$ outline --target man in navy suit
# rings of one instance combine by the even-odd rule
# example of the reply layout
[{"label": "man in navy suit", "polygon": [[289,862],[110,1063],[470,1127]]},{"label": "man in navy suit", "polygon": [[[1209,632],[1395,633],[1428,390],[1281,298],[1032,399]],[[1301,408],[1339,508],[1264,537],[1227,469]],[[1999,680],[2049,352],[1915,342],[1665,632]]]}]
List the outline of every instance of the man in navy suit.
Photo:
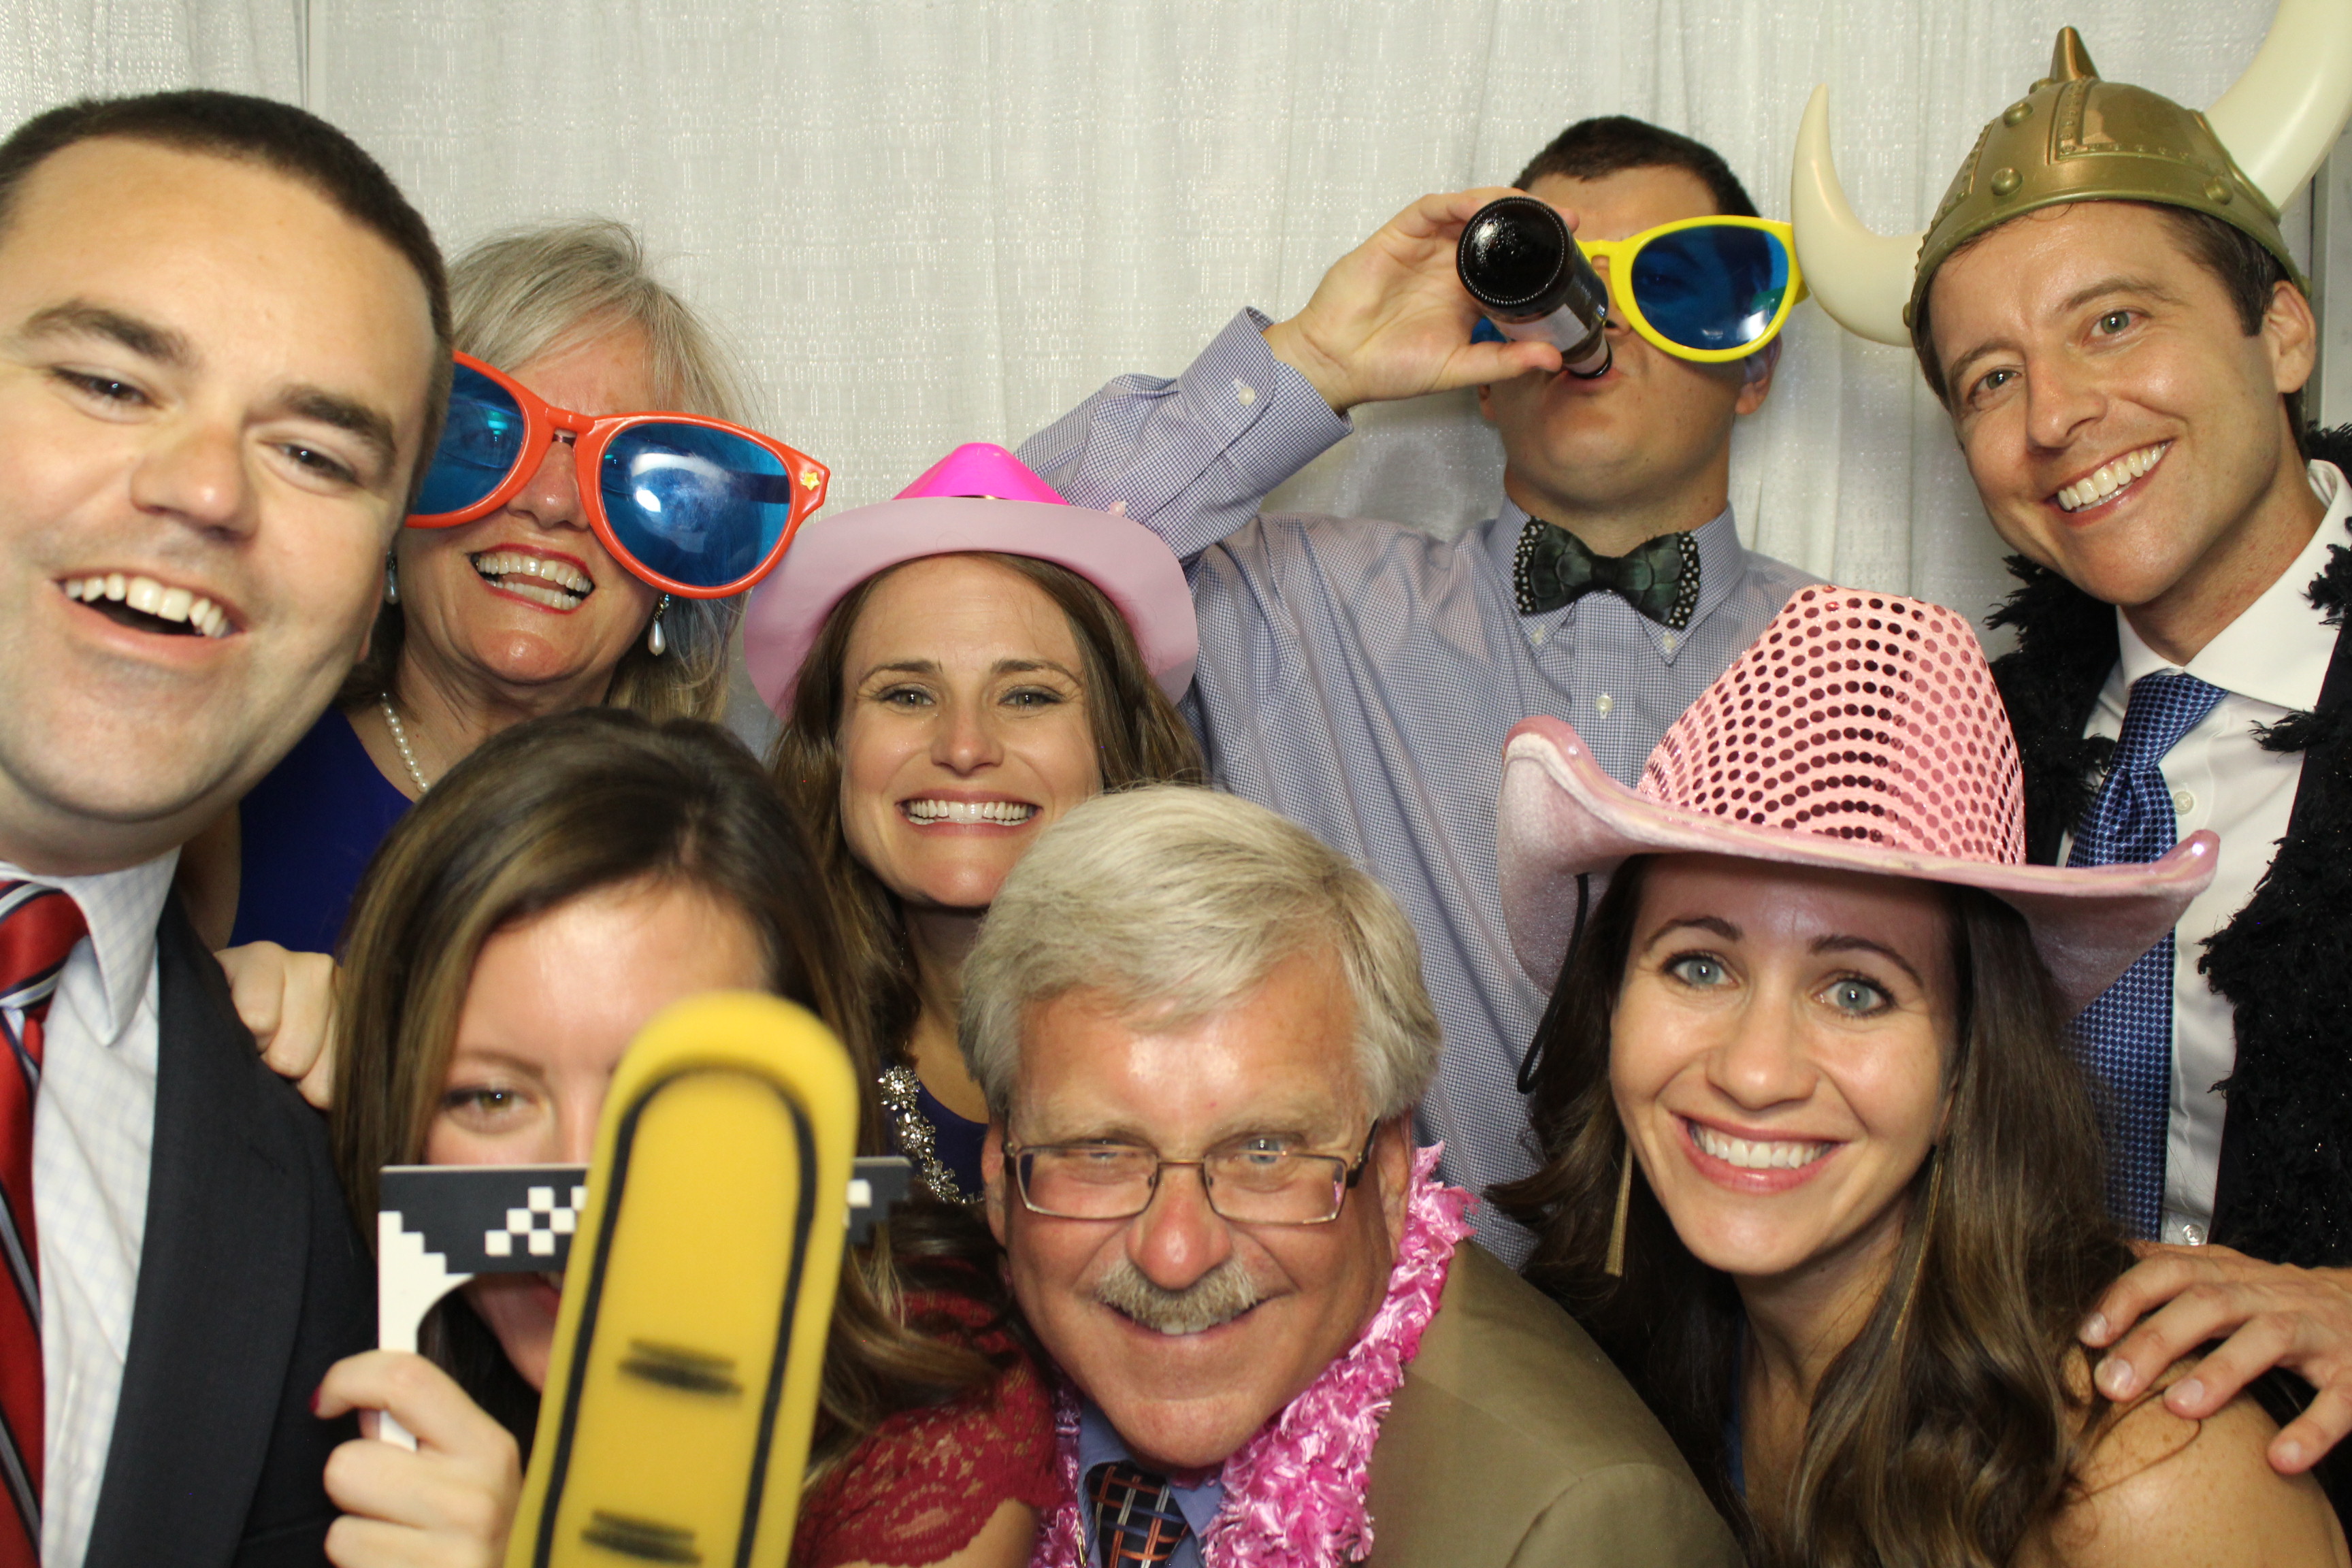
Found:
[{"label": "man in navy suit", "polygon": [[370,1342],[371,1270],[333,1178],[321,1122],[257,1058],[215,966],[169,894],[179,845],[251,787],[321,711],[363,645],[383,583],[383,558],[439,425],[450,365],[446,287],[430,231],[373,161],[325,122],[289,106],[219,93],[186,92],[74,105],[35,118],[0,145],[0,1026],[15,1063],[0,1062],[0,1564],[320,1563],[332,1513],[320,1478],[339,1430],[310,1416],[310,1395],[329,1364]]}]

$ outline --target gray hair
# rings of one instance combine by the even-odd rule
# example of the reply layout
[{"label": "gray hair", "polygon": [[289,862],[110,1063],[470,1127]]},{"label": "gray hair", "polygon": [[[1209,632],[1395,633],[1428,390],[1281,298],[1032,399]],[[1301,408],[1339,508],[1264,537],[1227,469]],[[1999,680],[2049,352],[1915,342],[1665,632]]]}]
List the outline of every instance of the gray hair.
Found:
[{"label": "gray hair", "polygon": [[1232,795],[1178,785],[1152,785],[1099,796],[1078,806],[1045,834],[1007,876],[964,966],[960,1038],[968,1065],[997,1118],[1009,1113],[1026,1012],[1075,989],[1103,991],[1124,1016],[1150,1012],[1154,1027],[1181,1028],[1225,1010],[1257,987],[1281,962],[1312,952],[1335,951],[1353,997],[1360,1079],[1370,1110],[1384,1121],[1415,1106],[1436,1070],[1440,1028],[1423,985],[1414,931],[1391,895],[1367,873],[1291,821]]},{"label": "gray hair", "polygon": [[[654,390],[663,407],[744,424],[744,384],[732,358],[679,296],[652,275],[638,235],[617,219],[588,218],[513,229],[477,243],[452,265],[449,277],[455,348],[507,371],[626,325],[642,330],[651,346]],[[728,702],[728,647],[743,611],[743,595],[721,599],[674,598],[661,617],[668,651],[656,658],[639,642],[620,660],[606,701],[659,720],[682,716],[718,721]],[[382,611],[371,650],[341,693],[345,704],[370,700],[388,688],[404,628],[396,605]]]}]

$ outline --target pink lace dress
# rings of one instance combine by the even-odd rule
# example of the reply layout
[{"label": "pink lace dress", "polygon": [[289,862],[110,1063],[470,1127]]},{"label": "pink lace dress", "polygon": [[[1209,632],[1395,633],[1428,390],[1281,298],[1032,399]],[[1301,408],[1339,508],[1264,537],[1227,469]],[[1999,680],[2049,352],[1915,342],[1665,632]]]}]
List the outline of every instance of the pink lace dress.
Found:
[{"label": "pink lace dress", "polygon": [[803,1496],[792,1568],[834,1568],[858,1562],[905,1568],[935,1563],[969,1545],[1004,1501],[1020,1501],[1042,1515],[1060,1500],[1052,1401],[1036,1367],[1003,1331],[982,1331],[986,1310],[961,1296],[924,1292],[908,1298],[910,1316],[946,1316],[974,1331],[971,1343],[983,1353],[1018,1357],[997,1382],[945,1406],[903,1412],[892,1416]]}]

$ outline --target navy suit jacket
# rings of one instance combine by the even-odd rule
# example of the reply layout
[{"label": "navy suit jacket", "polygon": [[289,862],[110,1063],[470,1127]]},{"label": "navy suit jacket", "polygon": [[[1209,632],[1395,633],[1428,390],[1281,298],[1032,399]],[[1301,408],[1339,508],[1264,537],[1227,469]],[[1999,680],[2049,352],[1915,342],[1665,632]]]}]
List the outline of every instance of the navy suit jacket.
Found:
[{"label": "navy suit jacket", "polygon": [[323,1468],[331,1448],[357,1433],[352,1419],[324,1423],[310,1413],[310,1395],[334,1361],[373,1344],[373,1268],[333,1173],[324,1120],[260,1061],[252,1037],[236,1018],[222,973],[174,897],[159,923],[160,1045],[148,1211],[126,1366],[86,1568],[145,1568],[158,1563],[262,1568],[324,1563],[323,1539],[336,1514],[323,1489]]}]

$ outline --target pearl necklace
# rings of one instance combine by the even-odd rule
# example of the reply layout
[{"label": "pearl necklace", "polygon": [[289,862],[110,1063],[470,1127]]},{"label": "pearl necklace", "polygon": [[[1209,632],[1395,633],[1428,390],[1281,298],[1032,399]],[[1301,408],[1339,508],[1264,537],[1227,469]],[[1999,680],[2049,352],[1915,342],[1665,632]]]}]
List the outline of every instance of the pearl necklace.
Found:
[{"label": "pearl necklace", "polygon": [[419,766],[401,721],[388,693],[380,694],[379,704],[403,762],[420,796],[429,789],[430,785]]}]

